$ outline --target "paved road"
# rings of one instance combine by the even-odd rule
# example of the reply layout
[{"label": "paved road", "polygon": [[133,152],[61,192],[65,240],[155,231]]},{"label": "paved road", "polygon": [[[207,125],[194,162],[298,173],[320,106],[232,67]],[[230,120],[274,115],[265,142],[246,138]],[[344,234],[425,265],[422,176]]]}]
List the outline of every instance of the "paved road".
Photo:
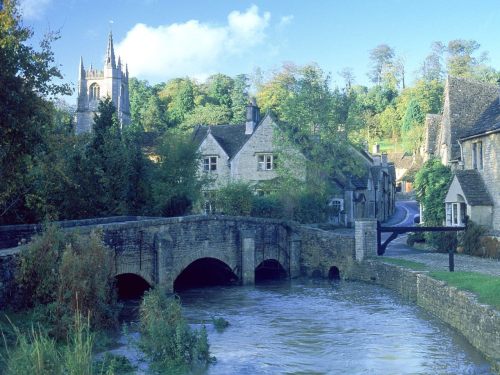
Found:
[{"label": "paved road", "polygon": [[[406,235],[402,235],[388,245],[384,256],[405,259],[426,264],[431,270],[448,270],[448,254],[416,249],[406,245]],[[487,259],[461,254],[455,254],[455,271],[467,271],[483,273],[498,276],[500,276],[500,260]],[[418,204],[414,201],[401,201],[396,203],[396,212],[383,226],[413,226],[413,216],[418,213]]]}]

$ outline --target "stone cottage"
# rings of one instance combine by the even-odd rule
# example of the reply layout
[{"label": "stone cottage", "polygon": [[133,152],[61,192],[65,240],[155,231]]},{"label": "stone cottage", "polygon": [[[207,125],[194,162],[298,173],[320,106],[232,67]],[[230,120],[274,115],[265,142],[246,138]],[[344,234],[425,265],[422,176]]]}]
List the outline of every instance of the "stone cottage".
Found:
[{"label": "stone cottage", "polygon": [[424,152],[424,158],[439,157],[443,163],[452,167],[454,175],[445,199],[447,225],[463,225],[466,216],[477,223],[486,226],[493,233],[500,234],[500,100],[497,86],[460,78],[449,77],[446,84],[444,106],[442,115],[430,122],[427,127],[426,142]]},{"label": "stone cottage", "polygon": [[[256,194],[264,194],[278,176],[276,168],[278,163],[284,163],[289,173],[293,173],[295,178],[304,181],[306,177],[305,157],[296,148],[283,146],[284,142],[280,142],[277,124],[270,112],[261,118],[260,111],[254,101],[247,108],[245,124],[206,126],[199,126],[194,130],[193,138],[202,157],[201,171],[208,174],[212,181],[207,192],[206,211],[210,211],[210,193],[230,182],[245,181],[254,186]],[[330,218],[333,223],[350,226],[356,218],[367,217],[377,217],[381,220],[386,220],[394,211],[395,172],[394,166],[387,162],[387,157],[383,155],[373,157],[364,151],[358,151],[353,148],[353,155],[361,159],[366,170],[363,178],[342,176],[332,181],[339,189],[340,193],[330,199],[329,203],[337,213]],[[288,155],[293,157],[283,157]]]}]

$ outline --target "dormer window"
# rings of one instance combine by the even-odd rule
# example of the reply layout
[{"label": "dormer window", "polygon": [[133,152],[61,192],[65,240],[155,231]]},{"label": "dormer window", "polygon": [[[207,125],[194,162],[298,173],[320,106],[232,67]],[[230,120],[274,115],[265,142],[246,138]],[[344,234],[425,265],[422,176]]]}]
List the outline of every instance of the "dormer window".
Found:
[{"label": "dormer window", "polygon": [[216,171],[217,169],[217,156],[207,156],[209,157],[204,157],[203,166],[203,170],[207,172],[212,171]]},{"label": "dormer window", "polygon": [[277,155],[269,154],[259,154],[257,157],[258,164],[257,165],[257,170],[260,171],[268,171],[276,169],[276,167]]}]

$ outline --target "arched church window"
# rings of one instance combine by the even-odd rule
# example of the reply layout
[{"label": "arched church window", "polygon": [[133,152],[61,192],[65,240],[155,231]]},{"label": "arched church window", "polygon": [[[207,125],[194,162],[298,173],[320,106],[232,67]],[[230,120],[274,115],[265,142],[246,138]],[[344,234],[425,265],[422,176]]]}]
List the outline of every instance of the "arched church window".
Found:
[{"label": "arched church window", "polygon": [[97,83],[93,83],[89,88],[89,100],[91,101],[95,100],[99,100],[100,96],[100,88],[98,84]]}]

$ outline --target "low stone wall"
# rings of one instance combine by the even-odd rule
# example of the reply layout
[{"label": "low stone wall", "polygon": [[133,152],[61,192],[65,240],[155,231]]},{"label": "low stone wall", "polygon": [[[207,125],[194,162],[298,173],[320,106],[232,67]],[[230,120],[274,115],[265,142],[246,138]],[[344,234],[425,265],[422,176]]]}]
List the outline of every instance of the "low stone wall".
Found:
[{"label": "low stone wall", "polygon": [[490,306],[479,303],[473,294],[448,285],[444,282],[433,279],[425,272],[409,270],[398,266],[387,264],[372,260],[367,261],[353,265],[344,276],[346,279],[370,282],[375,283],[398,292],[399,294],[423,308],[464,335],[471,344],[486,356],[493,365],[496,371],[500,374],[500,312]]}]

